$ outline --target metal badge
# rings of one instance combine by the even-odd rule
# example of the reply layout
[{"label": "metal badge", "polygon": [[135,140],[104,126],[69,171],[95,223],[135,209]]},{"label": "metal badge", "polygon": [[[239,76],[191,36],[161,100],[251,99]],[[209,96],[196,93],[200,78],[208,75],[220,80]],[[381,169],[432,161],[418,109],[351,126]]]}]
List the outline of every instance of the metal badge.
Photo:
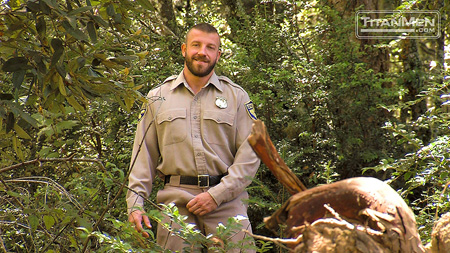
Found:
[{"label": "metal badge", "polygon": [[217,98],[216,96],[216,100],[215,103],[218,108],[223,109],[227,108],[228,104],[227,106],[227,102],[226,98],[218,96]]}]

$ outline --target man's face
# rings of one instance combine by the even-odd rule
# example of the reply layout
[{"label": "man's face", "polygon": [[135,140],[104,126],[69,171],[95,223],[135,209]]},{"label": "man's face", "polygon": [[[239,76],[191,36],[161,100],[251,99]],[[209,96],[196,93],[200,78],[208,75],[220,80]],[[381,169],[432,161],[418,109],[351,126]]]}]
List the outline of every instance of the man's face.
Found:
[{"label": "man's face", "polygon": [[189,71],[194,75],[198,77],[204,77],[210,74],[218,60],[221,54],[219,48],[220,44],[220,40],[219,36],[215,33],[207,33],[199,30],[193,29],[188,33],[186,41],[182,46],[182,53],[185,58],[185,64]]}]

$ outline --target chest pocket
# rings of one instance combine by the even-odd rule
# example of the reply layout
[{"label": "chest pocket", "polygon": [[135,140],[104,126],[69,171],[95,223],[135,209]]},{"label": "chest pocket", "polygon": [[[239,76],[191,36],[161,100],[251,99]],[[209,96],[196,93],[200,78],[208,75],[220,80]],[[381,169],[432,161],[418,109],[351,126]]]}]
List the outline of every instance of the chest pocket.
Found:
[{"label": "chest pocket", "polygon": [[157,115],[157,124],[158,124],[157,128],[160,133],[161,138],[158,140],[164,145],[168,145],[180,142],[185,140],[187,135],[186,130],[186,117],[187,113],[185,107],[180,109],[173,109],[165,111]]},{"label": "chest pocket", "polygon": [[228,146],[230,144],[234,145],[235,135],[233,128],[234,120],[235,116],[226,112],[214,110],[205,110],[203,116],[204,124],[204,128],[205,138],[207,142],[211,144],[226,145]]}]

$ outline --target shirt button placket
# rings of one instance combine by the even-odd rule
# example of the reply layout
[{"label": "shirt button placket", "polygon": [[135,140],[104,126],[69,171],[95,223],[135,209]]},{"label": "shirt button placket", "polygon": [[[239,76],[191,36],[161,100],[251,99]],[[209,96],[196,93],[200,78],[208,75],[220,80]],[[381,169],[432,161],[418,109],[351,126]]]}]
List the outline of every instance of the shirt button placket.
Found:
[{"label": "shirt button placket", "polygon": [[203,92],[199,92],[194,98],[191,104],[191,121],[192,139],[194,152],[195,156],[194,157],[197,171],[198,175],[203,175],[207,174],[206,161],[202,140],[200,127],[201,125],[200,119],[201,119],[200,115],[201,111],[201,105],[200,94]]}]

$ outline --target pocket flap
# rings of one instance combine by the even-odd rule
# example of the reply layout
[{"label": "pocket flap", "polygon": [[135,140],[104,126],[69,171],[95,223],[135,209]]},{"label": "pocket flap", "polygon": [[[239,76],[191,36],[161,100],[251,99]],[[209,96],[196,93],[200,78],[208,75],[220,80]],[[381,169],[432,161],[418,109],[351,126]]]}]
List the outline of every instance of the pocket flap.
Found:
[{"label": "pocket flap", "polygon": [[232,126],[234,121],[234,115],[224,112],[220,111],[216,111],[206,110],[204,113],[203,118],[208,120],[212,120],[220,124],[220,123],[224,123],[229,125]]},{"label": "pocket flap", "polygon": [[186,109],[184,108],[180,109],[173,109],[165,111],[157,115],[157,123],[160,124],[166,121],[169,122],[179,118],[186,118]]}]

